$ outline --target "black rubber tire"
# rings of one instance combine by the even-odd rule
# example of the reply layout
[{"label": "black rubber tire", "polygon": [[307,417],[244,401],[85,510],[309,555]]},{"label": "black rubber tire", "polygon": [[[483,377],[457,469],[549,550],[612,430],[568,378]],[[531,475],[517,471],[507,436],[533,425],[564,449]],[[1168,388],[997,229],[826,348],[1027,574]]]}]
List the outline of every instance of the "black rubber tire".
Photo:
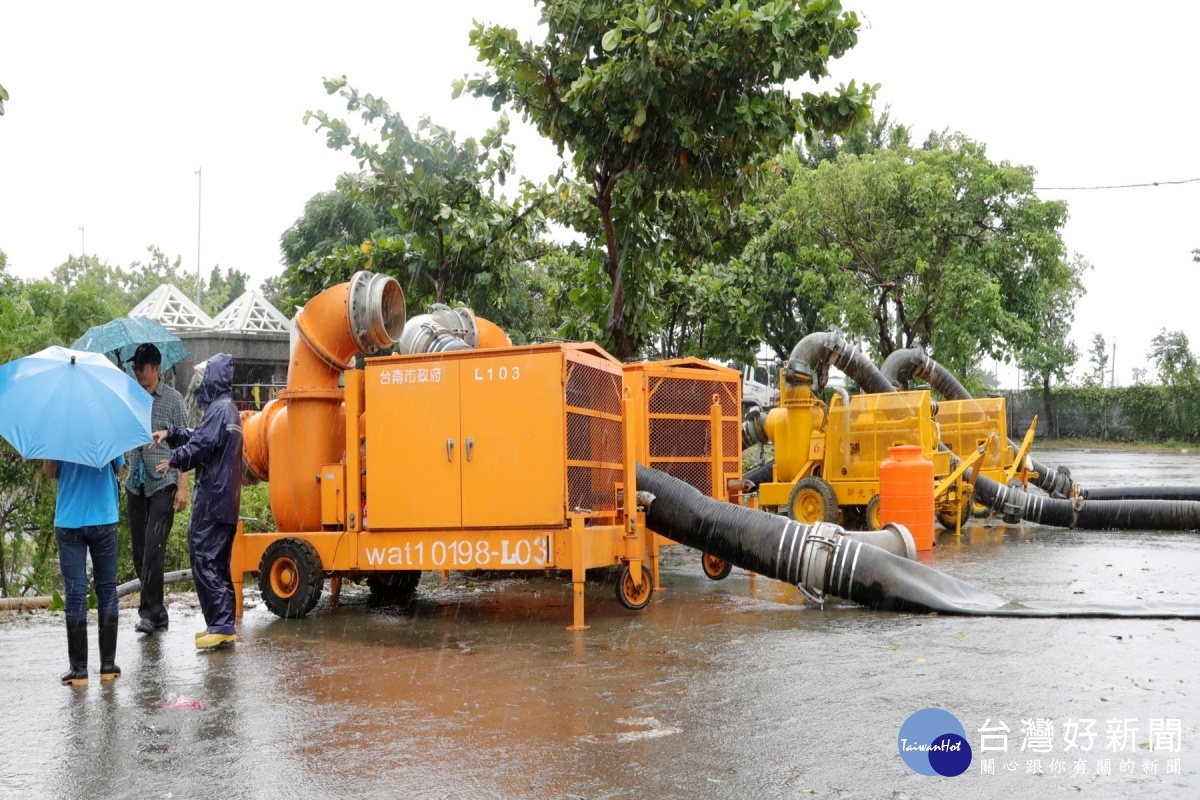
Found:
[{"label": "black rubber tire", "polygon": [[[956,522],[953,512],[940,511],[936,513],[936,520],[948,531],[956,531]],[[971,516],[971,503],[960,503],[959,508],[959,515],[961,522],[964,527]]]},{"label": "black rubber tire", "polygon": [[291,537],[273,541],[265,550],[259,566],[259,585],[264,602],[270,611],[283,618],[302,618],[312,611],[319,600],[324,586],[324,572],[319,554],[309,542]]},{"label": "black rubber tire", "polygon": [[417,588],[422,574],[421,570],[398,570],[372,573],[367,579],[367,585],[373,598],[384,600],[403,598],[412,595]]},{"label": "black rubber tire", "polygon": [[627,564],[621,566],[617,574],[615,593],[618,601],[626,608],[636,611],[641,610],[648,605],[653,595],[653,582],[649,570],[643,566],[641,584],[634,584],[629,566]]},{"label": "black rubber tire", "polygon": [[702,569],[707,578],[715,581],[719,581],[728,577],[731,573],[733,568],[733,564],[706,553],[702,553],[701,560]]},{"label": "black rubber tire", "polygon": [[[797,481],[790,494],[787,507],[788,516],[792,519],[808,524],[819,522],[836,523],[838,518],[838,505],[835,491],[831,485],[821,477],[810,476]],[[808,508],[809,514],[797,509],[798,502],[804,508]]]},{"label": "black rubber tire", "polygon": [[880,514],[881,496],[876,493],[868,502],[863,511],[863,524],[864,530],[871,531],[875,531],[882,530],[883,525],[880,519]]}]

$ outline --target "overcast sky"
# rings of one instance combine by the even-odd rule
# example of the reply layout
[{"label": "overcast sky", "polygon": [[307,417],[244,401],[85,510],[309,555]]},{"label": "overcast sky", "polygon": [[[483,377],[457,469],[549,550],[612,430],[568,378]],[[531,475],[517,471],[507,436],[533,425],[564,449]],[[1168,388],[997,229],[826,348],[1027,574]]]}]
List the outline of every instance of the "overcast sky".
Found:
[{"label": "overcast sky", "polygon": [[[466,39],[472,20],[503,22],[532,35],[538,15],[532,2],[447,0],[441,3],[10,3],[0,14],[0,82],[12,95],[0,124],[0,244],[14,273],[39,277],[81,250],[119,266],[145,258],[147,245],[156,245],[194,271],[197,263],[197,204],[202,200],[199,259],[206,273],[215,264],[249,272],[255,285],[279,271],[279,235],[301,214],[305,202],[355,165],[348,154],[331,151],[302,117],[308,109],[339,110],[322,88],[323,77],[345,74],[356,87],[383,96],[413,124],[422,113],[465,136],[481,134],[495,119],[488,104],[450,97],[450,80],[479,68]],[[1043,187],[1088,186],[1200,179],[1200,48],[1200,4],[1189,2],[1100,3],[843,0],[865,20],[858,47],[833,65],[833,84],[851,79],[882,84],[878,98],[921,139],[930,129],[954,129],[986,144],[991,158],[1034,166]],[[1128,383],[1158,329],[1183,330],[1200,351],[1200,325],[1191,250],[1200,246],[1200,181],[1156,188],[1040,193],[1071,203],[1066,245],[1095,265],[1077,311],[1075,338],[1085,352],[1095,332],[1116,344],[1117,382]],[[552,148],[513,120],[519,168],[536,179],[558,164]]]}]

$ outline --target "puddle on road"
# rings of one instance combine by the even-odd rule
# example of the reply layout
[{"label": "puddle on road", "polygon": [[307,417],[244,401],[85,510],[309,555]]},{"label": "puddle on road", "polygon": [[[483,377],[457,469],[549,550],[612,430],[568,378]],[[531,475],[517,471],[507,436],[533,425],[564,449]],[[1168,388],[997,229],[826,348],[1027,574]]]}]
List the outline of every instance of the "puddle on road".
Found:
[{"label": "puddle on road", "polygon": [[[695,554],[670,550],[662,593],[640,614],[618,607],[610,578],[588,583],[588,632],[570,633],[571,589],[563,577],[484,580],[458,574],[447,588],[428,575],[413,604],[372,606],[364,589],[348,587],[339,609],[324,600],[306,620],[279,620],[258,605],[247,610],[238,644],[231,651],[197,654],[191,641],[200,621],[193,610],[176,604],[167,633],[140,641],[132,632],[133,617],[124,612],[118,653],[122,679],[73,691],[56,683],[66,653],[60,621],[0,626],[0,670],[4,707],[21,728],[0,757],[0,795],[79,797],[686,797],[809,796],[838,798],[1004,796],[1105,793],[1160,797],[1193,796],[1200,763],[1200,698],[1192,691],[1200,623],[1170,621],[973,619],[876,613],[844,605],[806,606],[794,588],[736,571],[723,583],[704,579]],[[1196,603],[1200,556],[1197,534],[1120,534],[972,525],[962,538],[942,534],[930,565],[1008,598],[1075,602],[1162,600]],[[986,719],[1007,721],[1016,751],[1023,718],[1084,719],[1139,719],[1143,737],[1151,719],[1178,718],[1183,724],[1181,775],[1141,773],[1142,748],[1136,774],[1088,775],[1024,774],[1025,755],[1014,751],[1023,771],[988,776],[974,768],[954,781],[921,777],[905,768],[896,751],[896,734],[907,715],[927,706],[945,707],[960,718],[973,742]],[[1068,464],[1078,480],[1121,475],[1108,483],[1200,483],[1200,460],[1141,454],[1109,454],[1040,452],[1050,464]]]}]

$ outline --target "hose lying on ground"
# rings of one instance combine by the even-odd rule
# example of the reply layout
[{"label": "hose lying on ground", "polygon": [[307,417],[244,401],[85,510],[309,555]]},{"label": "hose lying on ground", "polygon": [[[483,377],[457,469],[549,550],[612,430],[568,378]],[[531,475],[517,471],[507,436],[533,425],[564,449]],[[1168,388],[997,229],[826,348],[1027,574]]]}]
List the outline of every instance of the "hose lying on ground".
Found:
[{"label": "hose lying on ground", "polygon": [[659,534],[753,572],[798,586],[807,599],[820,603],[826,594],[879,610],[973,616],[1042,617],[1167,618],[1200,619],[1200,608],[1160,608],[1145,604],[1080,606],[1063,604],[1011,602],[924,565],[846,536],[840,527],[825,522],[809,526],[786,518],[712,499],[682,481],[658,471],[638,465],[637,472],[639,499],[646,507],[646,526]]}]

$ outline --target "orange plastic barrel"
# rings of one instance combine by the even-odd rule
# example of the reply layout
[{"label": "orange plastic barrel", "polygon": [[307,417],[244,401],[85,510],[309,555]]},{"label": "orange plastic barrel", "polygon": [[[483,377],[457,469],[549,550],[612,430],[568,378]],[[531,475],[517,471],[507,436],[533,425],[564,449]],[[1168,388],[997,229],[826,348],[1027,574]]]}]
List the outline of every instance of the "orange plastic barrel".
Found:
[{"label": "orange plastic barrel", "polygon": [[915,445],[897,445],[889,448],[890,458],[882,462],[879,469],[880,487],[880,520],[882,524],[897,523],[906,526],[910,532],[918,551],[927,551],[933,549],[935,512],[934,501],[934,467],[932,462],[924,456],[920,447]]}]

